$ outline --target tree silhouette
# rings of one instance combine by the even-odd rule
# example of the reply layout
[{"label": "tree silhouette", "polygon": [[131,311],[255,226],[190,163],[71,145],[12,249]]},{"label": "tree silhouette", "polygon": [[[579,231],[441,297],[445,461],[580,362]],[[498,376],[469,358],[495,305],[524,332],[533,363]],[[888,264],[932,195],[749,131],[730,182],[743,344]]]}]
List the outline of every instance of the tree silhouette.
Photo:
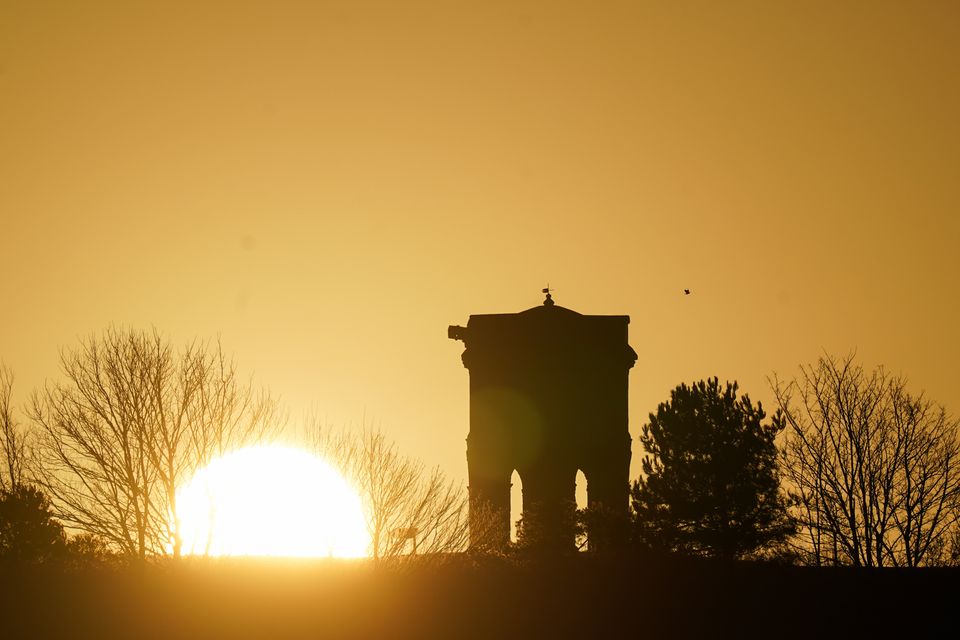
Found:
[{"label": "tree silhouette", "polygon": [[577,510],[577,517],[580,524],[577,541],[578,548],[585,548],[592,552],[606,553],[611,552],[615,553],[623,550],[627,543],[630,531],[630,514],[625,510],[616,510],[607,508],[604,504],[600,504]]},{"label": "tree silhouette", "polygon": [[62,558],[66,549],[66,541],[62,525],[54,519],[49,499],[37,488],[21,483],[11,489],[0,491],[0,558],[21,562],[43,562]]},{"label": "tree silhouette", "polygon": [[326,429],[319,421],[310,419],[305,426],[305,438],[316,453],[333,464],[356,489],[367,507],[367,527],[371,537],[371,554],[376,561],[406,557],[413,551],[418,554],[429,555],[464,551],[469,540],[467,497],[461,485],[448,479],[439,468],[429,468],[422,462],[403,455],[381,430],[366,428],[356,431]]},{"label": "tree silhouette", "polygon": [[176,488],[213,457],[263,439],[281,427],[274,419],[276,402],[240,379],[233,363],[218,344],[190,343],[178,352],[158,333],[111,328],[82,342],[78,348],[61,351],[62,380],[33,395],[29,414],[38,430],[37,457],[30,474],[51,498],[55,513],[66,525],[103,538],[125,555],[143,560],[149,555],[166,554],[170,545],[174,557],[180,553],[181,539],[176,500]]},{"label": "tree silhouette", "polygon": [[523,552],[534,553],[540,552],[549,554],[564,553],[572,553],[586,546],[587,539],[583,512],[578,510],[574,500],[561,504],[559,510],[554,504],[552,510],[540,503],[524,504],[522,516],[516,522],[517,530],[516,549]]},{"label": "tree silhouette", "polygon": [[623,551],[630,528],[629,515],[619,510],[608,509],[603,504],[578,509],[574,500],[562,505],[562,510],[544,513],[543,507],[536,502],[524,506],[523,514],[517,521],[517,538],[513,548],[522,552],[541,552],[552,554],[585,551],[604,553]]},{"label": "tree silhouette", "polygon": [[634,483],[631,493],[635,519],[634,535],[639,544],[692,554],[728,558],[739,558],[784,541],[792,531],[784,498],[780,493],[775,438],[785,424],[779,412],[767,423],[762,422],[766,416],[759,402],[755,408],[747,395],[737,398],[738,384],[729,382],[722,389],[716,377],[690,386],[682,384],[672,391],[670,401],[661,404],[644,427],[640,440],[647,453],[642,461],[643,476]]},{"label": "tree silhouette", "polygon": [[798,377],[790,382],[771,381],[788,425],[783,443],[784,481],[794,500],[793,512],[800,525],[800,535],[795,541],[802,558],[811,564],[848,564],[858,566],[917,566],[949,563],[958,537],[957,525],[960,514],[960,423],[942,408],[922,396],[908,394],[905,381],[878,368],[868,372],[855,363],[853,354],[841,359],[824,356],[814,365],[803,366]]},{"label": "tree silhouette", "polygon": [[27,448],[26,437],[14,415],[11,401],[14,377],[12,371],[4,365],[0,363],[0,489],[7,490],[14,490],[23,480],[24,466]]}]

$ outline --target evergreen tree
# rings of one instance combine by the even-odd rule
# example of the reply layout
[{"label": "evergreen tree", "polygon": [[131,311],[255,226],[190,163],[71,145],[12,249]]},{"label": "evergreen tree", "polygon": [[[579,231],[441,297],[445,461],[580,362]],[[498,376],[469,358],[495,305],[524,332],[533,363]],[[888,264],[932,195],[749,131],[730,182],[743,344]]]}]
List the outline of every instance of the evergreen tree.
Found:
[{"label": "evergreen tree", "polygon": [[8,490],[0,491],[0,559],[31,562],[42,562],[61,558],[66,550],[66,538],[61,524],[53,518],[49,500],[45,494],[37,488],[24,484],[19,484]]},{"label": "evergreen tree", "polygon": [[661,404],[644,427],[640,440],[646,451],[642,464],[644,476],[634,483],[631,493],[635,519],[634,538],[642,545],[692,554],[728,558],[740,558],[783,542],[793,530],[780,489],[775,438],[786,424],[779,411],[764,425],[765,414],[759,402],[755,408],[747,395],[737,398],[737,384],[728,382],[723,389],[715,378],[689,386],[682,384],[672,391],[670,401]]},{"label": "evergreen tree", "polygon": [[517,522],[517,533],[516,548],[523,552],[563,553],[574,553],[585,535],[584,524],[573,500],[557,508],[549,509],[540,504],[524,504],[523,514]]}]

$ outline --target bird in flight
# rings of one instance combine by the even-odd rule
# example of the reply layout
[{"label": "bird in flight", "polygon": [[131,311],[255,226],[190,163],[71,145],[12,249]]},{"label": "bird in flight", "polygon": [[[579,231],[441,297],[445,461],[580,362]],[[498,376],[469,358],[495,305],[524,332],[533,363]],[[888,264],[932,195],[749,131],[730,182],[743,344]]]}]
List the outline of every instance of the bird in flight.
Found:
[{"label": "bird in flight", "polygon": [[690,289],[683,289],[684,296],[685,295],[690,295],[691,293]]}]

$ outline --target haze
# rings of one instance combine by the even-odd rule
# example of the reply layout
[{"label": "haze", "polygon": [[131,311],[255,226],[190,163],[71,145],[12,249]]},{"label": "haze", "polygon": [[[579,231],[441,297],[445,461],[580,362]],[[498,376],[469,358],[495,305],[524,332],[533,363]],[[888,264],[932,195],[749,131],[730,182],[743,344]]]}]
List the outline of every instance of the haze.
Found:
[{"label": "haze", "polygon": [[466,477],[467,372],[459,362],[462,344],[446,339],[447,324],[464,324],[471,313],[516,312],[540,303],[548,282],[558,304],[589,314],[629,314],[638,363],[631,373],[632,433],[677,383],[714,375],[735,380],[755,399],[769,400],[766,375],[855,347],[865,365],[885,364],[955,412],[960,406],[960,347],[956,338],[960,179],[960,5],[946,2],[797,3],[395,2],[54,2],[7,0],[0,5],[0,357],[17,372],[17,398],[57,373],[57,349],[110,324],[158,328],[176,340],[219,336],[243,368],[284,398],[294,418],[312,409],[333,424],[376,421],[412,455]]}]

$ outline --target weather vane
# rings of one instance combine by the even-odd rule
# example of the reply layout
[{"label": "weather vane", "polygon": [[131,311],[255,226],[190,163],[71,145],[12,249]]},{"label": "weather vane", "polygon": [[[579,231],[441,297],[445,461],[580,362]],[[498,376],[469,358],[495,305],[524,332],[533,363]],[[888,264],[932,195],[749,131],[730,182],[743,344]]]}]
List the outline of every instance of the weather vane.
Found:
[{"label": "weather vane", "polygon": [[555,304],[552,298],[551,292],[555,290],[550,288],[548,283],[547,287],[542,289],[542,293],[547,294],[543,304],[546,306],[551,306]]}]

